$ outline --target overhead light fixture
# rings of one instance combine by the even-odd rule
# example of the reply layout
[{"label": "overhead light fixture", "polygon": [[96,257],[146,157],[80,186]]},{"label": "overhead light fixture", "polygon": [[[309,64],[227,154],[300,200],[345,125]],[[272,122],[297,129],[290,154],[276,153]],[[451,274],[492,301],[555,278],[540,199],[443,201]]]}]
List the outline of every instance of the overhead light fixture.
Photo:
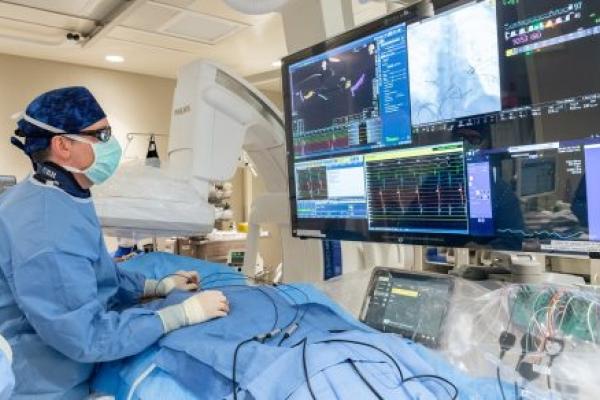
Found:
[{"label": "overhead light fixture", "polygon": [[120,63],[124,62],[124,57],[123,57],[119,55],[107,55],[106,57],[105,55],[105,60],[112,63]]},{"label": "overhead light fixture", "polygon": [[228,5],[236,10],[241,12],[245,14],[253,15],[257,15],[264,14],[277,11],[284,7],[290,0],[263,0],[259,1],[253,0],[224,0]]},{"label": "overhead light fixture", "polygon": [[278,68],[282,66],[282,62],[281,60],[277,60],[272,63],[273,68],[274,67],[278,67]]}]

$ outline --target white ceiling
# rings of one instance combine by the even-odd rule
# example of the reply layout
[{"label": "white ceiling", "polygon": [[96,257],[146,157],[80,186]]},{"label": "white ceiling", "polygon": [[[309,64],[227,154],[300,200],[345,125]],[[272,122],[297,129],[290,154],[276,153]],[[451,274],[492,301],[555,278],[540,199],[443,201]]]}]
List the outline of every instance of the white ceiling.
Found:
[{"label": "white ceiling", "polygon": [[[212,59],[231,68],[244,76],[251,76],[276,69],[271,64],[287,54],[281,16],[276,13],[258,16],[244,15],[230,8],[221,0],[1,0],[0,5],[0,53],[4,53],[121,70],[165,77],[175,77],[178,67],[197,58]],[[385,3],[353,1],[353,9],[357,25],[386,13]],[[90,35],[91,39],[78,44],[65,38],[68,32],[78,32],[85,35]],[[122,55],[126,62],[119,64],[108,63],[104,57],[109,54]],[[266,89],[277,89],[278,85],[272,81],[264,83]]]}]

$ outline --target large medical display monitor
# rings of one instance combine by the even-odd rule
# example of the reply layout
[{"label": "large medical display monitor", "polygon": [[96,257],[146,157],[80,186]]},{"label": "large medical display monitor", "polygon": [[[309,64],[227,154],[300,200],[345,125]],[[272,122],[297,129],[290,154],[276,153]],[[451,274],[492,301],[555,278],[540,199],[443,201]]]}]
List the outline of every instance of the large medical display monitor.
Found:
[{"label": "large medical display monitor", "polygon": [[484,247],[507,250],[587,253],[600,251],[600,208],[589,206],[600,202],[600,0],[486,0],[474,2],[459,2],[429,18],[417,19],[405,14],[394,14],[287,57],[282,65],[293,231],[296,236],[307,237],[438,245]]}]

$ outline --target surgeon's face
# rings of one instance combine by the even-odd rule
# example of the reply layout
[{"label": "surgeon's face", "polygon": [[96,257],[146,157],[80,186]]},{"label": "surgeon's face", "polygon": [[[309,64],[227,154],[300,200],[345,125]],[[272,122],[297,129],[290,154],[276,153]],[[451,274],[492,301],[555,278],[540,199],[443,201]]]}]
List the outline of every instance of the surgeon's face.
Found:
[{"label": "surgeon's face", "polygon": [[[84,170],[91,166],[94,161],[94,154],[91,145],[77,141],[72,141],[72,150],[71,159],[73,162],[72,166],[81,170]],[[108,126],[108,122],[107,118],[105,118],[83,129],[83,131],[94,130],[100,129]],[[93,143],[99,142],[97,138],[89,136],[85,136],[85,139]]]},{"label": "surgeon's face", "polygon": [[[56,136],[52,141],[53,156],[60,165],[73,167],[79,170],[84,170],[91,166],[94,161],[94,153],[90,144],[69,139],[63,136]],[[85,175],[78,173],[73,173],[76,179],[82,188],[90,188],[93,184]],[[81,130],[83,131],[96,130],[108,126],[108,120],[105,118]],[[85,139],[93,143],[98,142],[98,139],[86,135]]]}]

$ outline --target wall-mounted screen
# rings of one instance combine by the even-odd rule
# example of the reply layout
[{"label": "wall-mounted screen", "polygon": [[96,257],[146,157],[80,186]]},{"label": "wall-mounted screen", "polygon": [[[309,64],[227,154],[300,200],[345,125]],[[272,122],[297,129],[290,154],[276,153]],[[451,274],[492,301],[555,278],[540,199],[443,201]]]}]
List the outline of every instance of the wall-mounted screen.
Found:
[{"label": "wall-mounted screen", "polygon": [[600,215],[591,205],[600,199],[600,0],[486,0],[456,3],[429,18],[419,19],[406,13],[393,14],[287,57],[282,66],[293,230],[295,236],[435,245],[484,247],[519,251],[600,252]]}]

